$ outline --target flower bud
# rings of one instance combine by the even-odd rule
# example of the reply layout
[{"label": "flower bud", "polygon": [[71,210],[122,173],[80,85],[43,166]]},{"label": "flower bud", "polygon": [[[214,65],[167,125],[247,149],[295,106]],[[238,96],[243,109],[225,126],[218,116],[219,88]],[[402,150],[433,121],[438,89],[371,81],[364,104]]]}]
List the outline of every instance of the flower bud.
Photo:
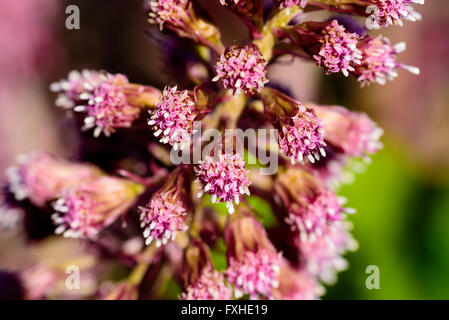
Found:
[{"label": "flower bud", "polygon": [[154,193],[146,207],[140,207],[141,213],[140,217],[141,225],[144,230],[143,234],[146,239],[145,244],[149,245],[154,239],[158,248],[162,244],[166,244],[170,239],[174,240],[178,231],[184,231],[188,229],[188,206],[187,202],[188,192],[187,194],[188,187],[186,179],[183,171],[178,169],[171,173],[166,183],[155,193]]},{"label": "flower bud", "polygon": [[305,160],[313,163],[326,155],[324,149],[325,144],[324,139],[324,129],[320,119],[318,118],[313,110],[306,107],[284,94],[274,89],[269,88],[265,88],[261,94],[264,103],[266,115],[278,132],[278,141],[280,149],[291,161],[293,165],[297,162],[304,163]]},{"label": "flower bud", "polygon": [[344,213],[346,209],[342,207],[343,200],[337,197],[333,191],[319,180],[317,177],[305,170],[298,168],[291,168],[279,173],[275,182],[275,193],[281,203],[286,209],[288,216],[285,221],[291,226],[291,230],[298,236],[300,241],[305,242],[313,242],[325,232],[327,225],[333,221],[338,221],[344,218]]},{"label": "flower bud", "polygon": [[185,289],[180,298],[184,300],[229,300],[232,296],[232,289],[226,284],[222,273],[215,270],[210,261],[210,255],[205,244],[196,239],[185,249],[184,264],[184,275]]},{"label": "flower bud", "polygon": [[93,129],[94,136],[97,137],[102,133],[107,136],[115,132],[117,128],[127,128],[132,126],[133,121],[139,117],[142,108],[154,106],[158,100],[160,95],[159,90],[151,87],[133,84],[129,82],[126,76],[119,74],[115,75],[103,72],[84,70],[82,72],[72,71],[66,80],[51,84],[50,89],[55,92],[60,92],[56,102],[57,106],[72,110],[80,113],[85,114],[84,121],[83,130]]},{"label": "flower bud", "polygon": [[36,206],[43,206],[46,202],[54,199],[61,195],[63,190],[76,187],[83,182],[105,175],[100,169],[90,164],[71,162],[60,159],[46,153],[39,152],[26,155],[18,156],[18,166],[8,168],[6,173],[9,181],[9,188],[17,200],[23,200],[27,198]]},{"label": "flower bud", "polygon": [[55,234],[61,234],[65,237],[74,238],[87,238],[95,240],[103,229],[110,225],[121,215],[127,212],[144,190],[143,186],[130,180],[108,176],[104,176],[97,179],[86,182],[73,189],[67,189],[63,191],[61,197],[53,203],[53,207],[56,212],[52,216],[53,221],[57,226],[55,230]]},{"label": "flower bud", "polygon": [[267,298],[273,298],[272,289],[279,287],[278,275],[282,261],[282,256],[276,250],[269,240],[263,226],[256,219],[249,215],[241,215],[230,221],[225,231],[225,237],[228,244],[227,261],[228,259],[228,268],[226,272],[226,276],[229,282],[234,285],[235,298],[239,298],[246,293],[253,299],[260,297]]}]

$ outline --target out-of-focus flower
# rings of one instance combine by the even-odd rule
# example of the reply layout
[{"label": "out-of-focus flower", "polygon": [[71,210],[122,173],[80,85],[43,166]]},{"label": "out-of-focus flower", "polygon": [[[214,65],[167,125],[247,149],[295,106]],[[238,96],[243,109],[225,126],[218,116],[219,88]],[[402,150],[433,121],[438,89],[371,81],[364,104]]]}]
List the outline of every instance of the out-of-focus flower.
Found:
[{"label": "out-of-focus flower", "polygon": [[140,207],[141,213],[140,217],[141,225],[144,230],[143,234],[146,239],[145,244],[149,245],[154,239],[158,248],[162,244],[166,244],[170,239],[174,240],[178,231],[184,231],[188,229],[188,197],[187,188],[188,184],[182,170],[176,170],[169,176],[167,181],[160,190],[153,194],[147,206],[145,207]]},{"label": "out-of-focus flower", "polygon": [[416,21],[421,19],[421,15],[413,9],[412,4],[424,4],[424,0],[318,0],[313,2],[316,5],[324,5],[324,9],[341,11],[347,14],[351,14],[370,17],[371,27],[377,29],[381,27],[386,27],[390,25],[403,25],[403,20]]},{"label": "out-of-focus flower", "polygon": [[26,269],[20,273],[20,277],[22,281],[25,290],[25,298],[30,300],[45,299],[54,289],[57,284],[64,275],[63,271],[56,268],[51,268],[44,264],[38,264],[34,266]]},{"label": "out-of-focus flower", "polygon": [[280,8],[290,8],[296,5],[300,6],[302,8],[306,7],[307,3],[307,0],[277,0],[278,3],[279,1]]},{"label": "out-of-focus flower", "polygon": [[201,43],[210,47],[218,53],[218,52],[222,51],[222,47],[219,30],[212,24],[199,17],[191,0],[148,0],[146,6],[149,17],[149,22],[153,24],[158,24],[162,32],[164,27],[177,33],[181,37],[189,38],[197,42]]},{"label": "out-of-focus flower", "polygon": [[266,115],[273,125],[278,131],[278,138],[280,150],[291,160],[293,165],[297,162],[304,163],[305,160],[313,163],[326,155],[324,148],[325,144],[324,139],[325,132],[322,123],[313,110],[306,107],[284,94],[276,90],[269,88],[264,88],[261,94],[264,103]]},{"label": "out-of-focus flower", "polygon": [[324,228],[322,236],[318,237],[314,242],[304,242],[296,237],[294,242],[298,251],[300,264],[300,268],[312,275],[320,278],[324,283],[329,284],[335,283],[337,273],[347,268],[347,261],[341,256],[350,251],[354,251],[358,248],[358,244],[349,232],[351,225],[348,221],[333,221]]},{"label": "out-of-focus flower", "polygon": [[326,130],[325,139],[334,150],[336,152],[341,153],[347,156],[356,157],[367,157],[375,153],[382,148],[382,144],[379,140],[383,133],[382,129],[364,113],[350,111],[343,107],[337,106],[321,106],[308,104],[308,107],[314,110],[317,116],[321,119]]},{"label": "out-of-focus flower", "polygon": [[80,72],[74,70],[69,74],[68,78],[52,84],[49,88],[54,92],[60,92],[55,103],[57,106],[77,112],[85,113],[83,130],[88,130],[94,128],[94,136],[97,137],[102,133],[107,136],[115,132],[117,128],[126,128],[131,127],[132,123],[138,118],[142,109],[146,107],[153,107],[159,99],[160,94],[159,90],[151,87],[129,83],[126,76],[119,74],[115,75],[103,72],[84,70]]},{"label": "out-of-focus flower", "polygon": [[46,153],[41,152],[18,156],[18,165],[7,169],[6,173],[9,181],[9,188],[17,200],[23,200],[27,198],[34,204],[38,206],[43,206],[46,202],[54,199],[59,196],[64,189],[75,187],[83,182],[100,177],[105,174],[100,169],[90,164],[71,162],[60,159]]},{"label": "out-of-focus flower", "polygon": [[212,203],[219,202],[225,202],[229,213],[233,214],[234,210],[233,202],[239,203],[241,195],[245,194],[249,195],[249,188],[250,183],[248,179],[248,170],[245,169],[245,162],[240,153],[219,152],[218,154],[208,155],[196,165],[194,169],[197,176],[197,180],[201,183],[201,189],[197,196],[200,197],[205,193],[211,195],[211,199]]},{"label": "out-of-focus flower", "polygon": [[353,210],[342,208],[343,201],[336,196],[335,193],[312,174],[300,168],[291,168],[278,174],[275,184],[275,192],[282,205],[286,208],[288,215],[286,222],[291,226],[291,230],[295,232],[301,241],[306,242],[312,242],[323,235],[326,230],[329,223],[343,219],[345,210],[349,212]]},{"label": "out-of-focus flower", "polygon": [[222,80],[223,86],[227,89],[231,89],[234,95],[239,95],[242,91],[246,94],[253,94],[260,91],[268,81],[266,77],[266,71],[267,63],[263,57],[257,45],[253,44],[251,44],[244,46],[234,46],[228,47],[224,53],[220,58],[216,65],[217,76],[212,80],[215,81]]},{"label": "out-of-focus flower", "polygon": [[194,132],[194,121],[200,111],[196,104],[193,91],[184,90],[177,90],[177,86],[173,87],[165,87],[161,101],[157,104],[155,109],[150,111],[151,118],[148,123],[153,128],[155,137],[160,137],[160,143],[168,143],[173,146],[174,150],[183,149],[190,145],[191,138]]},{"label": "out-of-focus flower", "polygon": [[56,212],[52,216],[53,221],[57,226],[55,230],[55,234],[61,234],[65,237],[76,238],[87,238],[94,239],[98,237],[99,232],[114,222],[120,215],[125,213],[134,204],[138,197],[144,190],[143,186],[130,180],[108,176],[104,176],[94,180],[92,180],[72,189],[67,189],[63,191],[60,198],[53,203],[53,207]]},{"label": "out-of-focus flower", "polygon": [[269,240],[263,226],[254,218],[248,215],[243,215],[239,211],[239,216],[229,222],[226,228],[225,235],[228,246],[227,258],[228,262],[228,267],[226,271],[226,276],[229,282],[234,285],[234,292],[236,299],[247,293],[253,300],[260,297],[267,298],[273,298],[273,289],[279,286],[278,274],[283,261],[281,254],[279,254]]},{"label": "out-of-focus flower", "polygon": [[210,255],[206,246],[204,243],[198,241],[194,241],[190,246],[186,248],[184,259],[184,267],[185,289],[180,298],[184,300],[229,300],[232,296],[232,290],[230,286],[226,284],[223,274],[214,269],[210,261]]},{"label": "out-of-focus flower", "polygon": [[361,63],[355,66],[354,74],[363,86],[372,82],[376,82],[382,85],[385,84],[387,80],[392,80],[398,76],[397,70],[404,69],[414,74],[418,74],[421,72],[418,68],[402,64],[396,61],[397,57],[397,54],[405,50],[406,46],[404,42],[399,43],[393,46],[390,43],[389,39],[381,36],[375,37],[368,36],[358,42],[358,46],[362,54]]},{"label": "out-of-focus flower", "polygon": [[279,286],[273,290],[273,297],[278,300],[316,300],[325,293],[325,289],[320,284],[317,280],[316,277],[302,270],[298,271],[292,268],[288,262],[284,258],[284,262],[281,267],[278,276],[279,282]]}]

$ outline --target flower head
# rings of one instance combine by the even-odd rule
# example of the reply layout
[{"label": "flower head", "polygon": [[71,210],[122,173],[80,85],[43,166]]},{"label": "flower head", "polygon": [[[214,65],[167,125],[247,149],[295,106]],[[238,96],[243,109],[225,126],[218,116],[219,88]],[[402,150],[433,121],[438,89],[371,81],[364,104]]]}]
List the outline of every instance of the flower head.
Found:
[{"label": "flower head", "polygon": [[348,251],[353,251],[357,249],[358,245],[349,232],[351,225],[346,221],[335,221],[327,225],[323,231],[323,235],[319,237],[313,242],[306,242],[300,241],[297,237],[295,242],[299,256],[301,269],[314,276],[318,276],[324,283],[331,284],[335,282],[337,273],[347,268],[347,262],[342,256]]},{"label": "flower head", "polygon": [[357,43],[358,35],[355,33],[351,33],[347,32],[344,26],[340,25],[337,20],[332,20],[332,22],[323,29],[320,41],[322,45],[318,53],[313,56],[319,66],[322,66],[326,68],[328,74],[333,73],[342,72],[345,76],[349,76],[349,72],[354,71],[354,64],[360,64],[360,60],[362,56],[360,51],[357,47]]},{"label": "flower head", "polygon": [[340,220],[344,217],[345,210],[352,211],[342,207],[343,200],[338,198],[331,190],[312,174],[302,169],[296,168],[292,168],[278,175],[275,185],[275,192],[281,202],[286,209],[288,214],[286,221],[291,227],[291,230],[298,234],[300,241],[307,242],[312,242],[322,235],[329,223]]},{"label": "flower head", "polygon": [[168,143],[173,146],[175,150],[182,149],[190,144],[191,138],[194,132],[194,121],[199,112],[192,92],[187,90],[178,91],[176,86],[174,87],[165,87],[164,89],[162,98],[154,110],[150,111],[151,118],[148,123],[153,128],[155,137],[160,137],[160,142],[164,143]]},{"label": "flower head", "polygon": [[371,37],[367,37],[359,42],[358,46],[362,54],[361,63],[355,67],[354,73],[363,86],[372,82],[376,82],[382,85],[386,83],[387,80],[392,80],[398,76],[397,69],[405,69],[414,74],[419,74],[419,69],[415,67],[407,66],[396,61],[397,57],[397,54],[405,50],[406,46],[404,42],[399,43],[394,46],[392,46],[387,38],[380,36],[375,38]]},{"label": "flower head", "polygon": [[180,298],[184,300],[227,300],[231,299],[232,295],[232,290],[229,286],[225,284],[225,280],[223,274],[213,269],[213,267],[209,265],[202,270],[197,280],[186,288],[185,292],[181,294]]},{"label": "flower head", "polygon": [[186,200],[186,187],[184,183],[184,178],[182,173],[177,170],[169,177],[167,182],[161,189],[154,193],[146,207],[140,207],[141,213],[140,217],[141,225],[144,230],[143,234],[146,239],[146,245],[150,244],[154,239],[158,247],[162,244],[166,244],[171,239],[175,239],[177,232],[187,230],[188,226],[188,214]]},{"label": "flower head", "polygon": [[109,176],[105,176],[83,184],[76,188],[64,190],[60,198],[53,203],[53,207],[56,212],[52,216],[53,221],[57,226],[54,233],[70,238],[86,238],[95,239],[102,230],[114,222],[120,215],[125,213],[135,202],[140,194],[143,190],[143,186],[129,180]]},{"label": "flower head", "polygon": [[66,161],[55,157],[46,153],[38,152],[40,153],[32,153],[28,155],[22,155],[17,158],[18,165],[7,169],[6,173],[9,181],[9,188],[17,200],[23,200],[27,198],[34,204],[38,206],[43,206],[46,202],[54,199],[61,195],[62,190],[78,186],[82,182],[97,178],[105,174],[100,169],[92,165]]},{"label": "flower head", "polygon": [[182,300],[229,300],[232,296],[232,289],[226,282],[222,273],[215,270],[212,265],[210,258],[210,251],[206,244],[196,238],[192,238],[191,242],[184,252],[183,266],[184,290],[180,297]]},{"label": "flower head", "polygon": [[325,158],[326,154],[324,148],[325,145],[324,138],[325,131],[320,119],[316,116],[315,111],[306,107],[282,93],[273,89],[263,89],[262,95],[264,102],[266,114],[278,132],[279,146],[281,151],[291,160],[292,164],[298,162],[303,163],[306,161],[313,163],[320,159],[320,155]]},{"label": "flower head", "polygon": [[226,276],[229,282],[234,285],[236,298],[240,297],[244,294],[249,294],[252,299],[256,299],[260,296],[267,298],[273,298],[272,289],[279,287],[278,274],[283,260],[281,254],[279,254],[269,240],[263,227],[256,219],[248,215],[238,217],[229,223],[226,229],[225,236],[229,246],[227,255],[228,259],[228,267],[226,271]]},{"label": "flower head", "polygon": [[126,76],[119,74],[114,75],[109,73],[85,70],[80,73],[76,71],[72,71],[67,79],[51,85],[51,91],[60,92],[55,105],[68,109],[85,114],[83,130],[94,129],[94,136],[97,137],[102,133],[107,136],[115,132],[117,128],[126,128],[131,127],[133,121],[139,117],[142,106],[147,105],[153,105],[159,96],[159,91],[154,88],[130,84]]},{"label": "flower head", "polygon": [[245,161],[239,153],[230,154],[228,153],[220,153],[214,156],[208,154],[195,168],[195,172],[201,185],[201,189],[198,195],[200,197],[205,193],[211,195],[211,199],[213,203],[217,202],[225,202],[230,214],[234,212],[233,202],[239,203],[240,195],[245,194],[249,195],[249,191],[248,170],[245,170]]},{"label": "flower head", "polygon": [[148,6],[150,19],[149,20],[150,23],[154,23],[159,25],[162,31],[164,24],[166,24],[177,27],[184,25],[184,20],[188,18],[188,8],[191,4],[190,0],[150,0]]},{"label": "flower head", "polygon": [[245,46],[234,46],[228,47],[224,53],[220,58],[216,65],[217,76],[212,80],[217,81],[221,79],[225,88],[232,90],[235,96],[241,92],[248,94],[252,94],[260,91],[268,81],[266,77],[266,71],[267,63],[263,57],[258,47],[254,44],[250,44]]},{"label": "flower head", "polygon": [[298,271],[292,268],[287,260],[284,259],[283,264],[281,265],[278,277],[279,281],[279,286],[273,290],[273,297],[278,300],[316,300],[325,293],[325,289],[320,284],[317,280],[316,277],[303,270]]},{"label": "flower head", "polygon": [[337,106],[323,106],[309,105],[316,113],[318,117],[322,120],[323,124],[326,128],[326,134],[325,139],[337,153],[353,157],[366,157],[375,153],[383,146],[379,140],[383,133],[382,129],[364,113],[354,112],[350,111],[345,108]]}]

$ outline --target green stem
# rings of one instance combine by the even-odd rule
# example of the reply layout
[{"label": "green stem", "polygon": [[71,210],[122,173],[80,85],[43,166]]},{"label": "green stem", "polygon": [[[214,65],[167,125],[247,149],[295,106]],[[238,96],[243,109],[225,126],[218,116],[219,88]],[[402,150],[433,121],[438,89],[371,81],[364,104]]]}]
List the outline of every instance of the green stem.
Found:
[{"label": "green stem", "polygon": [[133,269],[128,277],[128,281],[133,284],[139,285],[142,281],[148,269],[152,262],[153,257],[156,252],[156,246],[154,242],[146,248],[143,253],[142,257],[142,261],[139,262]]}]

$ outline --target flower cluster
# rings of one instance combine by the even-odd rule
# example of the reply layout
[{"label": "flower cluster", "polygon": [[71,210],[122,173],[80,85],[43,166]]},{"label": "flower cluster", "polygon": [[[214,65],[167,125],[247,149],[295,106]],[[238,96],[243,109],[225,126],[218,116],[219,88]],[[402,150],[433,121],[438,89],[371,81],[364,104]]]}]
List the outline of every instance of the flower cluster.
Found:
[{"label": "flower cluster", "polygon": [[[379,139],[383,132],[368,115],[338,106],[326,106],[300,102],[289,94],[289,88],[267,86],[267,68],[285,54],[303,58],[323,68],[327,74],[339,73],[356,78],[363,86],[374,82],[382,84],[396,77],[400,68],[417,74],[420,70],[397,62],[397,55],[406,48],[404,43],[392,46],[387,38],[370,36],[368,32],[352,33],[351,24],[337,17],[326,21],[309,21],[309,15],[301,15],[300,23],[296,24],[298,13],[317,7],[366,17],[369,5],[377,5],[378,26],[401,23],[401,19],[418,19],[410,4],[424,2],[419,0],[275,0],[271,12],[264,11],[263,0],[220,0],[221,4],[241,18],[248,29],[251,42],[225,47],[217,27],[208,18],[207,10],[192,0],[148,0],[145,6],[150,22],[169,34],[173,44],[176,35],[186,39],[172,48],[195,48],[188,58],[183,49],[165,59],[184,69],[180,74],[197,74],[182,80],[177,74],[178,85],[166,86],[162,91],[146,85],[131,83],[125,75],[90,70],[72,71],[67,78],[51,85],[50,89],[58,94],[55,104],[83,122],[83,130],[93,129],[94,136],[115,134],[114,139],[81,139],[79,161],[91,160],[96,164],[63,160],[45,153],[32,153],[19,159],[19,164],[7,170],[8,194],[0,199],[0,225],[23,224],[33,207],[46,219],[50,216],[55,226],[55,241],[68,249],[67,241],[88,243],[96,254],[107,255],[115,266],[133,269],[125,279],[91,293],[87,296],[110,299],[165,298],[160,287],[169,278],[180,283],[180,299],[319,299],[325,292],[323,285],[335,282],[337,273],[348,266],[344,255],[358,246],[350,233],[351,225],[347,216],[356,210],[344,206],[346,199],[337,196],[333,181],[340,181],[352,161],[367,160],[383,146]],[[46,298],[61,278],[60,274],[38,270],[35,275],[23,277],[27,297]],[[257,142],[257,153],[245,147],[246,132],[241,137],[238,130],[275,127],[278,140],[263,146]],[[277,170],[273,176],[266,176],[261,168],[268,164],[258,151],[275,151]],[[277,223],[275,227],[259,209],[255,196],[274,213]],[[148,125],[140,126],[141,114],[149,115]],[[175,166],[173,156],[180,154],[182,161]],[[16,207],[25,214],[4,211]],[[122,217],[121,229],[117,222]]]},{"label": "flower cluster", "polygon": [[232,46],[226,49],[225,53],[220,58],[216,65],[217,76],[212,80],[215,81],[222,80],[223,86],[227,89],[231,89],[234,95],[239,95],[242,91],[246,94],[252,94],[260,91],[268,81],[266,77],[266,69],[267,63],[263,57],[258,47],[253,44],[243,46]]}]

